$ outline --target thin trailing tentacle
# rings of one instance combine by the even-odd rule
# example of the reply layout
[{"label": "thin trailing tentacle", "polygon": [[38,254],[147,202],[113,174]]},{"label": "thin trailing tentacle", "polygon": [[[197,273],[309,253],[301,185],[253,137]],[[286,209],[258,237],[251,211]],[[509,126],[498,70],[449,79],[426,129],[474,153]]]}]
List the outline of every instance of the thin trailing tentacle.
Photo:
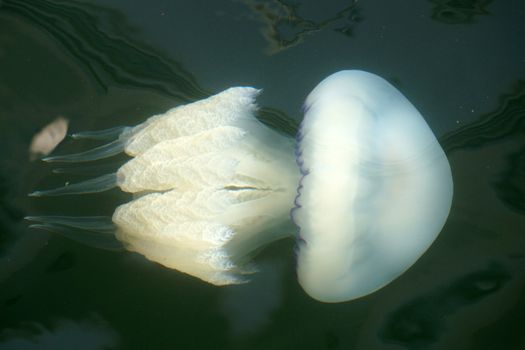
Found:
[{"label": "thin trailing tentacle", "polygon": [[43,158],[42,160],[48,162],[87,162],[111,157],[120,153],[123,151],[126,145],[126,140],[120,138],[116,140],[109,143],[92,149],[87,151],[73,154],[65,155],[52,156]]},{"label": "thin trailing tentacle", "polygon": [[76,194],[97,193],[106,191],[111,189],[117,186],[117,180],[116,173],[105,175],[92,179],[78,183],[53,189],[49,190],[39,191],[35,191],[29,194],[29,196],[39,197],[42,196],[51,196],[72,195]]},{"label": "thin trailing tentacle", "polygon": [[115,251],[120,251],[124,250],[123,244],[116,238],[114,234],[107,233],[93,232],[83,230],[79,231],[66,226],[50,223],[45,223],[41,224],[33,224],[28,227],[32,229],[40,229],[57,233],[69,239],[71,239],[83,244],[98,248]]},{"label": "thin trailing tentacle", "polygon": [[70,135],[73,139],[80,139],[103,140],[112,140],[117,138],[132,127],[121,126],[120,127],[116,127],[98,131],[86,131],[74,133]]},{"label": "thin trailing tentacle", "polygon": [[57,225],[80,229],[93,232],[106,233],[113,233],[116,231],[116,227],[109,216],[92,216],[84,217],[62,216],[26,216],[25,220],[46,224]]}]

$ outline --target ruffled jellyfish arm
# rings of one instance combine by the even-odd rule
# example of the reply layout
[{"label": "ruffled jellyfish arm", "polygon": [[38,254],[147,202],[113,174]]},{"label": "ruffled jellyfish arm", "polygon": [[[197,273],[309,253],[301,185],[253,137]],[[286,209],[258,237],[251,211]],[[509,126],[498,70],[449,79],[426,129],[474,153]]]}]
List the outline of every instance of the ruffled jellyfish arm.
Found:
[{"label": "ruffled jellyfish arm", "polygon": [[123,152],[131,156],[135,156],[145,151],[157,143],[179,137],[190,135],[219,126],[236,124],[240,125],[245,118],[249,124],[256,107],[255,98],[261,91],[250,87],[232,87],[211,97],[188,104],[175,107],[164,113],[152,116],[142,123],[134,127],[116,127],[99,131],[88,131],[73,133],[70,137],[77,139],[110,140],[107,144],[80,153],[61,155],[56,155],[43,158],[45,162],[60,162],[73,163],[93,161],[110,157]]},{"label": "ruffled jellyfish arm", "polygon": [[[132,158],[114,173],[56,189],[34,192],[32,196],[52,196],[98,192],[118,186],[121,190],[135,194],[133,201],[118,207],[109,221],[103,218],[31,217],[27,219],[39,222],[35,227],[64,232],[68,228],[104,232],[114,224],[113,236],[128,250],[138,252],[151,260],[217,285],[240,283],[246,281],[246,275],[256,271],[250,262],[250,257],[262,247],[275,240],[293,234],[294,228],[289,216],[289,210],[293,205],[296,185],[300,176],[294,160],[294,140],[266,127],[255,118],[257,89],[237,86],[204,100],[177,107],[163,114],[152,117],[136,127],[97,132],[76,133],[77,138],[107,138],[118,134],[118,139],[109,144],[112,150],[117,145]],[[108,155],[104,147],[74,155],[55,157],[52,161],[87,161]]]},{"label": "ruffled jellyfish arm", "polygon": [[299,177],[293,158],[293,143],[287,138],[271,131],[254,119],[250,121],[243,118],[241,126],[223,126],[157,144],[128,162],[117,173],[118,181],[122,190],[138,193],[156,191],[117,208],[113,216],[113,221],[118,226],[117,238],[126,244],[128,250],[139,252],[149,259],[218,285],[246,282],[245,275],[255,271],[248,262],[250,254],[266,244],[290,234],[293,230],[288,215],[289,208],[293,205],[295,187]]},{"label": "ruffled jellyfish arm", "polygon": [[422,116],[404,96],[388,82],[375,75],[361,71],[341,71],[326,78],[308,96],[305,106],[306,113],[298,136],[297,161],[303,175],[292,214],[294,220],[300,228],[298,255],[298,279],[305,291],[315,299],[325,302],[341,302],[364,296],[382,287],[404,272],[425,252],[443,227],[450,210],[453,188],[450,166],[442,149]]}]

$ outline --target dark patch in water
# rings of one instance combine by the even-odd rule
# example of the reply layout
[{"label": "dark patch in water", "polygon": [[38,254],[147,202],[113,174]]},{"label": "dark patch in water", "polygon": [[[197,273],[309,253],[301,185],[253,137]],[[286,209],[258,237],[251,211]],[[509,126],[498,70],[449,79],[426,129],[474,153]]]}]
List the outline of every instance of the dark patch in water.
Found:
[{"label": "dark patch in water", "polygon": [[446,286],[440,288],[426,295],[417,298],[399,307],[387,317],[379,333],[381,339],[386,343],[393,343],[403,345],[410,349],[425,349],[433,343],[437,342],[447,329],[447,317],[458,312],[465,306],[481,302],[489,296],[497,292],[507,284],[511,279],[510,273],[500,264],[493,263],[481,270],[466,275]]},{"label": "dark patch in water", "polygon": [[73,268],[76,264],[76,259],[73,253],[69,252],[65,252],[58,257],[46,270],[46,272],[51,273],[53,273],[65,271]]}]

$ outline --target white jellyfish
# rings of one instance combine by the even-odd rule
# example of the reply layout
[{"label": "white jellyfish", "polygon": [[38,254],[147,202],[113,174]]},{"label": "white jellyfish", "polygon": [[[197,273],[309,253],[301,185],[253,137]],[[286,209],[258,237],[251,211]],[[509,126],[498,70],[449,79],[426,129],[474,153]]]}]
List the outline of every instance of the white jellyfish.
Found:
[{"label": "white jellyfish", "polygon": [[310,296],[323,302],[340,302],[366,295],[382,287],[404,272],[423,254],[440,232],[449,213],[452,196],[452,180],[449,164],[443,151],[424,119],[400,92],[380,77],[363,71],[341,71],[326,78],[308,96],[305,106],[305,116],[296,141],[265,126],[255,118],[257,89],[247,87],[232,88],[204,100],[175,108],[163,114],[152,117],[134,128],[117,128],[107,131],[72,135],[78,137],[101,138],[118,135],[117,140],[93,150],[72,155],[50,157],[44,160],[70,162],[89,161],[111,156],[123,151],[133,157],[113,174],[52,190],[33,192],[33,197],[100,192],[116,186],[135,195],[133,200],[116,208],[111,221],[96,217],[80,218],[57,216],[27,217],[40,228],[63,231],[69,227],[94,231],[115,236],[128,250],[137,252],[151,260],[217,285],[244,283],[247,275],[256,271],[251,262],[252,256],[268,243],[294,235],[298,241],[297,265],[299,282]]}]

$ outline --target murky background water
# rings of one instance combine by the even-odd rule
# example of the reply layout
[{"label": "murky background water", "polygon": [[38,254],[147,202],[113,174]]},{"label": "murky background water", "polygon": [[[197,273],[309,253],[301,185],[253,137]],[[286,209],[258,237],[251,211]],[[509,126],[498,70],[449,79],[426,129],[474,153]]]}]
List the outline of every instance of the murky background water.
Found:
[{"label": "murky background water", "polygon": [[[124,0],[99,1],[0,0],[0,349],[501,349],[525,349],[525,43],[525,6],[521,0],[303,1],[224,0],[131,2]],[[389,79],[416,105],[438,137],[449,157],[455,183],[453,208],[445,228],[427,253],[406,273],[382,290],[355,301],[335,305],[315,302],[302,291],[295,278],[292,240],[273,243],[256,259],[262,270],[249,285],[217,288],[129,253],[118,253],[92,248],[53,234],[28,229],[23,217],[30,214],[111,215],[116,205],[130,199],[118,191],[72,198],[28,198],[26,194],[38,188],[49,188],[113,170],[124,157],[102,161],[78,174],[51,174],[51,165],[29,160],[28,148],[34,133],[60,115],[69,119],[71,131],[104,129],[112,126],[137,124],[149,116],[236,85],[263,87],[261,119],[292,135],[301,118],[300,107],[307,93],[324,77],[340,69],[365,69]],[[58,149],[59,153],[91,148],[92,143],[66,141]]]}]

